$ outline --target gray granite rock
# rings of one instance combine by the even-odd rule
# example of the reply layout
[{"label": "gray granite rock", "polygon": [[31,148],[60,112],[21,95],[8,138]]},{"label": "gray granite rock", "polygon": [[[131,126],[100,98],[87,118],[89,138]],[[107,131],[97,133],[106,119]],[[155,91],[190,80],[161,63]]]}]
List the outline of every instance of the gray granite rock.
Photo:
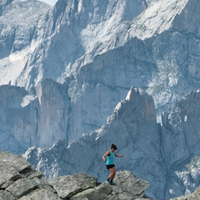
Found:
[{"label": "gray granite rock", "polygon": [[113,186],[112,198],[113,197],[120,197],[121,200],[132,199],[136,199],[144,196],[144,191],[149,187],[149,183],[135,176],[129,171],[120,171],[116,174],[116,178],[114,180],[116,184],[116,186]]},{"label": "gray granite rock", "polygon": [[11,194],[8,192],[4,190],[0,190],[0,200],[15,200],[15,197]]},{"label": "gray granite rock", "polygon": [[3,188],[7,187],[9,184],[18,179],[23,177],[23,172],[31,168],[31,167],[30,163],[29,163],[20,156],[13,155],[7,152],[0,152],[0,161],[1,159],[0,166],[0,187]]},{"label": "gray granite rock", "polygon": [[89,189],[75,195],[70,198],[70,200],[78,200],[83,199],[92,200],[96,199],[94,200],[103,200],[109,198],[108,195],[110,195],[112,191],[112,187],[109,185],[105,183],[100,185],[99,186],[92,189]]},{"label": "gray granite rock", "polygon": [[40,199],[47,200],[60,200],[59,196],[57,195],[55,190],[53,188],[39,171],[34,170],[33,168],[22,156],[10,154],[11,153],[0,151],[0,161],[1,159],[0,168],[0,178],[1,182],[0,187],[0,200],[9,200],[24,199],[22,200],[28,199],[26,200],[32,199],[36,200]]},{"label": "gray granite rock", "polygon": [[19,200],[41,200],[39,199],[44,200],[61,200],[61,198],[59,198],[59,196],[51,191],[44,189],[38,189],[40,190],[36,190],[33,192],[20,198]]},{"label": "gray granite rock", "polygon": [[38,188],[38,184],[33,180],[28,179],[24,178],[20,179],[19,179],[6,188],[6,191],[8,191],[12,194],[17,198],[18,198]]},{"label": "gray granite rock", "polygon": [[75,195],[70,198],[70,200],[88,199],[89,200],[105,200],[103,199],[110,200],[133,200],[144,197],[144,192],[149,186],[149,184],[145,181],[136,177],[129,171],[118,171],[116,175],[115,181],[116,185],[112,185],[112,186],[107,183],[103,183],[97,187],[86,190]]},{"label": "gray granite rock", "polygon": [[64,198],[68,198],[71,196],[72,196],[77,193],[87,189],[96,187],[97,185],[97,179],[85,173],[79,173],[79,174],[64,176],[52,179],[49,182],[55,189],[57,191],[59,196],[64,199]]}]

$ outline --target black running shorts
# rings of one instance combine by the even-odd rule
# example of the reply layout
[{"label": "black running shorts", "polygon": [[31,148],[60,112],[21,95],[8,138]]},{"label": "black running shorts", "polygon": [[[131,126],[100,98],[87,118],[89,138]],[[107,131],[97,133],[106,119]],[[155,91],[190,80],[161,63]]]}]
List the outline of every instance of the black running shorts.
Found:
[{"label": "black running shorts", "polygon": [[109,169],[115,167],[115,165],[113,164],[109,165],[106,165],[107,169]]}]

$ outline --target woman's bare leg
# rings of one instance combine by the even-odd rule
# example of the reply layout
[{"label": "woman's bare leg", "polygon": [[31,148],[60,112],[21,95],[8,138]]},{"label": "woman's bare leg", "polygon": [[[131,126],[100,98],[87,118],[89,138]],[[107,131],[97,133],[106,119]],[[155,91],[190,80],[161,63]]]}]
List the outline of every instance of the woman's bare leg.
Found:
[{"label": "woman's bare leg", "polygon": [[107,177],[110,178],[111,180],[114,179],[116,172],[116,168],[114,167],[109,169],[110,173],[111,174]]}]

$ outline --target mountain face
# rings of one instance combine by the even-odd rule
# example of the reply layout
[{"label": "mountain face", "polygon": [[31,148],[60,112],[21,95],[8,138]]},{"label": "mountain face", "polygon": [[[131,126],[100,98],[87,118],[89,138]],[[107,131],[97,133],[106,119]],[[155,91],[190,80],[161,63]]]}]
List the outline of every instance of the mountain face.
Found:
[{"label": "mountain face", "polygon": [[[41,70],[38,70],[37,63],[43,54],[42,46],[43,40],[45,33],[45,24],[48,20],[48,16],[47,14],[52,7],[38,1],[33,0],[27,1],[13,0],[15,1],[7,0],[8,1],[3,0],[1,4],[0,19],[0,24],[1,28],[0,35],[0,84],[10,84],[20,86],[24,86],[31,80],[35,79],[36,74],[41,74]],[[38,50],[37,58],[33,63],[29,62],[31,55]],[[21,83],[20,77],[24,77],[24,81],[22,85]],[[35,68],[32,70],[30,69]]]},{"label": "mountain face", "polygon": [[[199,152],[198,148],[199,136],[199,119],[198,115],[199,105],[197,90],[200,86],[199,65],[200,43],[199,39],[200,7],[200,0],[148,0],[106,0],[102,2],[95,0],[59,0],[54,8],[35,0],[26,1],[14,0],[2,0],[0,4],[0,129],[0,149],[18,153],[22,153],[31,147],[25,154],[28,159],[49,176],[78,172],[82,170],[100,178],[105,179],[107,171],[102,172],[104,164],[100,164],[102,154],[106,151],[111,142],[118,143],[126,156],[123,163],[119,161],[117,165],[121,169],[127,168],[151,183],[156,182],[147,191],[152,197],[166,199],[192,191],[198,185],[199,173],[198,168]],[[83,158],[89,158],[78,165],[73,165]],[[132,86],[143,90],[132,89],[129,91]],[[128,92],[127,99],[122,101]],[[158,124],[157,119],[161,122],[162,126]],[[112,115],[113,109],[118,105]],[[48,150],[42,149],[52,147]]]},{"label": "mountain face", "polygon": [[[68,1],[62,0],[58,1],[54,8],[47,5],[36,0],[27,1],[13,0],[1,2],[1,32],[0,39],[1,54],[0,59],[2,74],[5,77],[0,80],[0,84],[8,84],[9,82],[13,85],[22,86],[27,89],[35,85],[44,78],[52,78],[53,80],[64,81],[67,75],[75,61],[94,48],[97,44],[109,40],[116,31],[117,27],[120,23],[124,24],[126,20],[131,20],[138,15],[144,10],[146,4],[144,0],[135,1],[127,1],[111,0],[101,3],[98,1],[82,1],[72,0]],[[11,77],[10,74],[13,73],[13,67],[16,71],[15,76]],[[111,33],[110,32],[111,29],[115,29]],[[6,66],[7,70],[3,70]]]},{"label": "mountain face", "polygon": [[[198,37],[199,33],[199,0],[190,0],[178,1],[174,0],[162,1],[153,1],[137,0],[131,1],[109,0],[102,3],[95,1],[60,0],[53,8],[36,0],[26,1],[3,1],[1,5],[1,24],[0,47],[1,51],[0,58],[0,84],[8,84],[23,87],[30,93],[32,87],[36,87],[44,78],[49,78],[61,84],[69,85],[66,92],[70,98],[70,106],[67,124],[63,130],[64,138],[73,139],[79,138],[83,133],[87,133],[99,128],[105,123],[117,103],[122,100],[132,86],[146,90],[154,99],[158,118],[161,122],[160,116],[163,111],[170,111],[175,108],[179,99],[199,87],[198,64],[199,41]],[[51,141],[47,141],[43,147],[52,145]],[[34,135],[42,135],[39,128]],[[11,18],[14,14],[17,18]],[[55,132],[56,128],[50,131]],[[47,123],[44,118],[43,123]]]}]

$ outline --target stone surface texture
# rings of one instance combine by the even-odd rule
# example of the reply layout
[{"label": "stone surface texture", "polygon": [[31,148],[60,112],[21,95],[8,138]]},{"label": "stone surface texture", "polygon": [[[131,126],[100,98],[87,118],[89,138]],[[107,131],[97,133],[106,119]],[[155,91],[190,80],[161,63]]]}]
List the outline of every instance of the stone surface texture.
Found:
[{"label": "stone surface texture", "polygon": [[56,178],[49,182],[56,190],[61,198],[65,199],[64,198],[72,196],[75,193],[80,192],[84,190],[86,190],[90,188],[94,188],[97,184],[97,179],[94,178],[86,174],[82,173],[79,174],[73,175],[69,176],[71,175]]}]

